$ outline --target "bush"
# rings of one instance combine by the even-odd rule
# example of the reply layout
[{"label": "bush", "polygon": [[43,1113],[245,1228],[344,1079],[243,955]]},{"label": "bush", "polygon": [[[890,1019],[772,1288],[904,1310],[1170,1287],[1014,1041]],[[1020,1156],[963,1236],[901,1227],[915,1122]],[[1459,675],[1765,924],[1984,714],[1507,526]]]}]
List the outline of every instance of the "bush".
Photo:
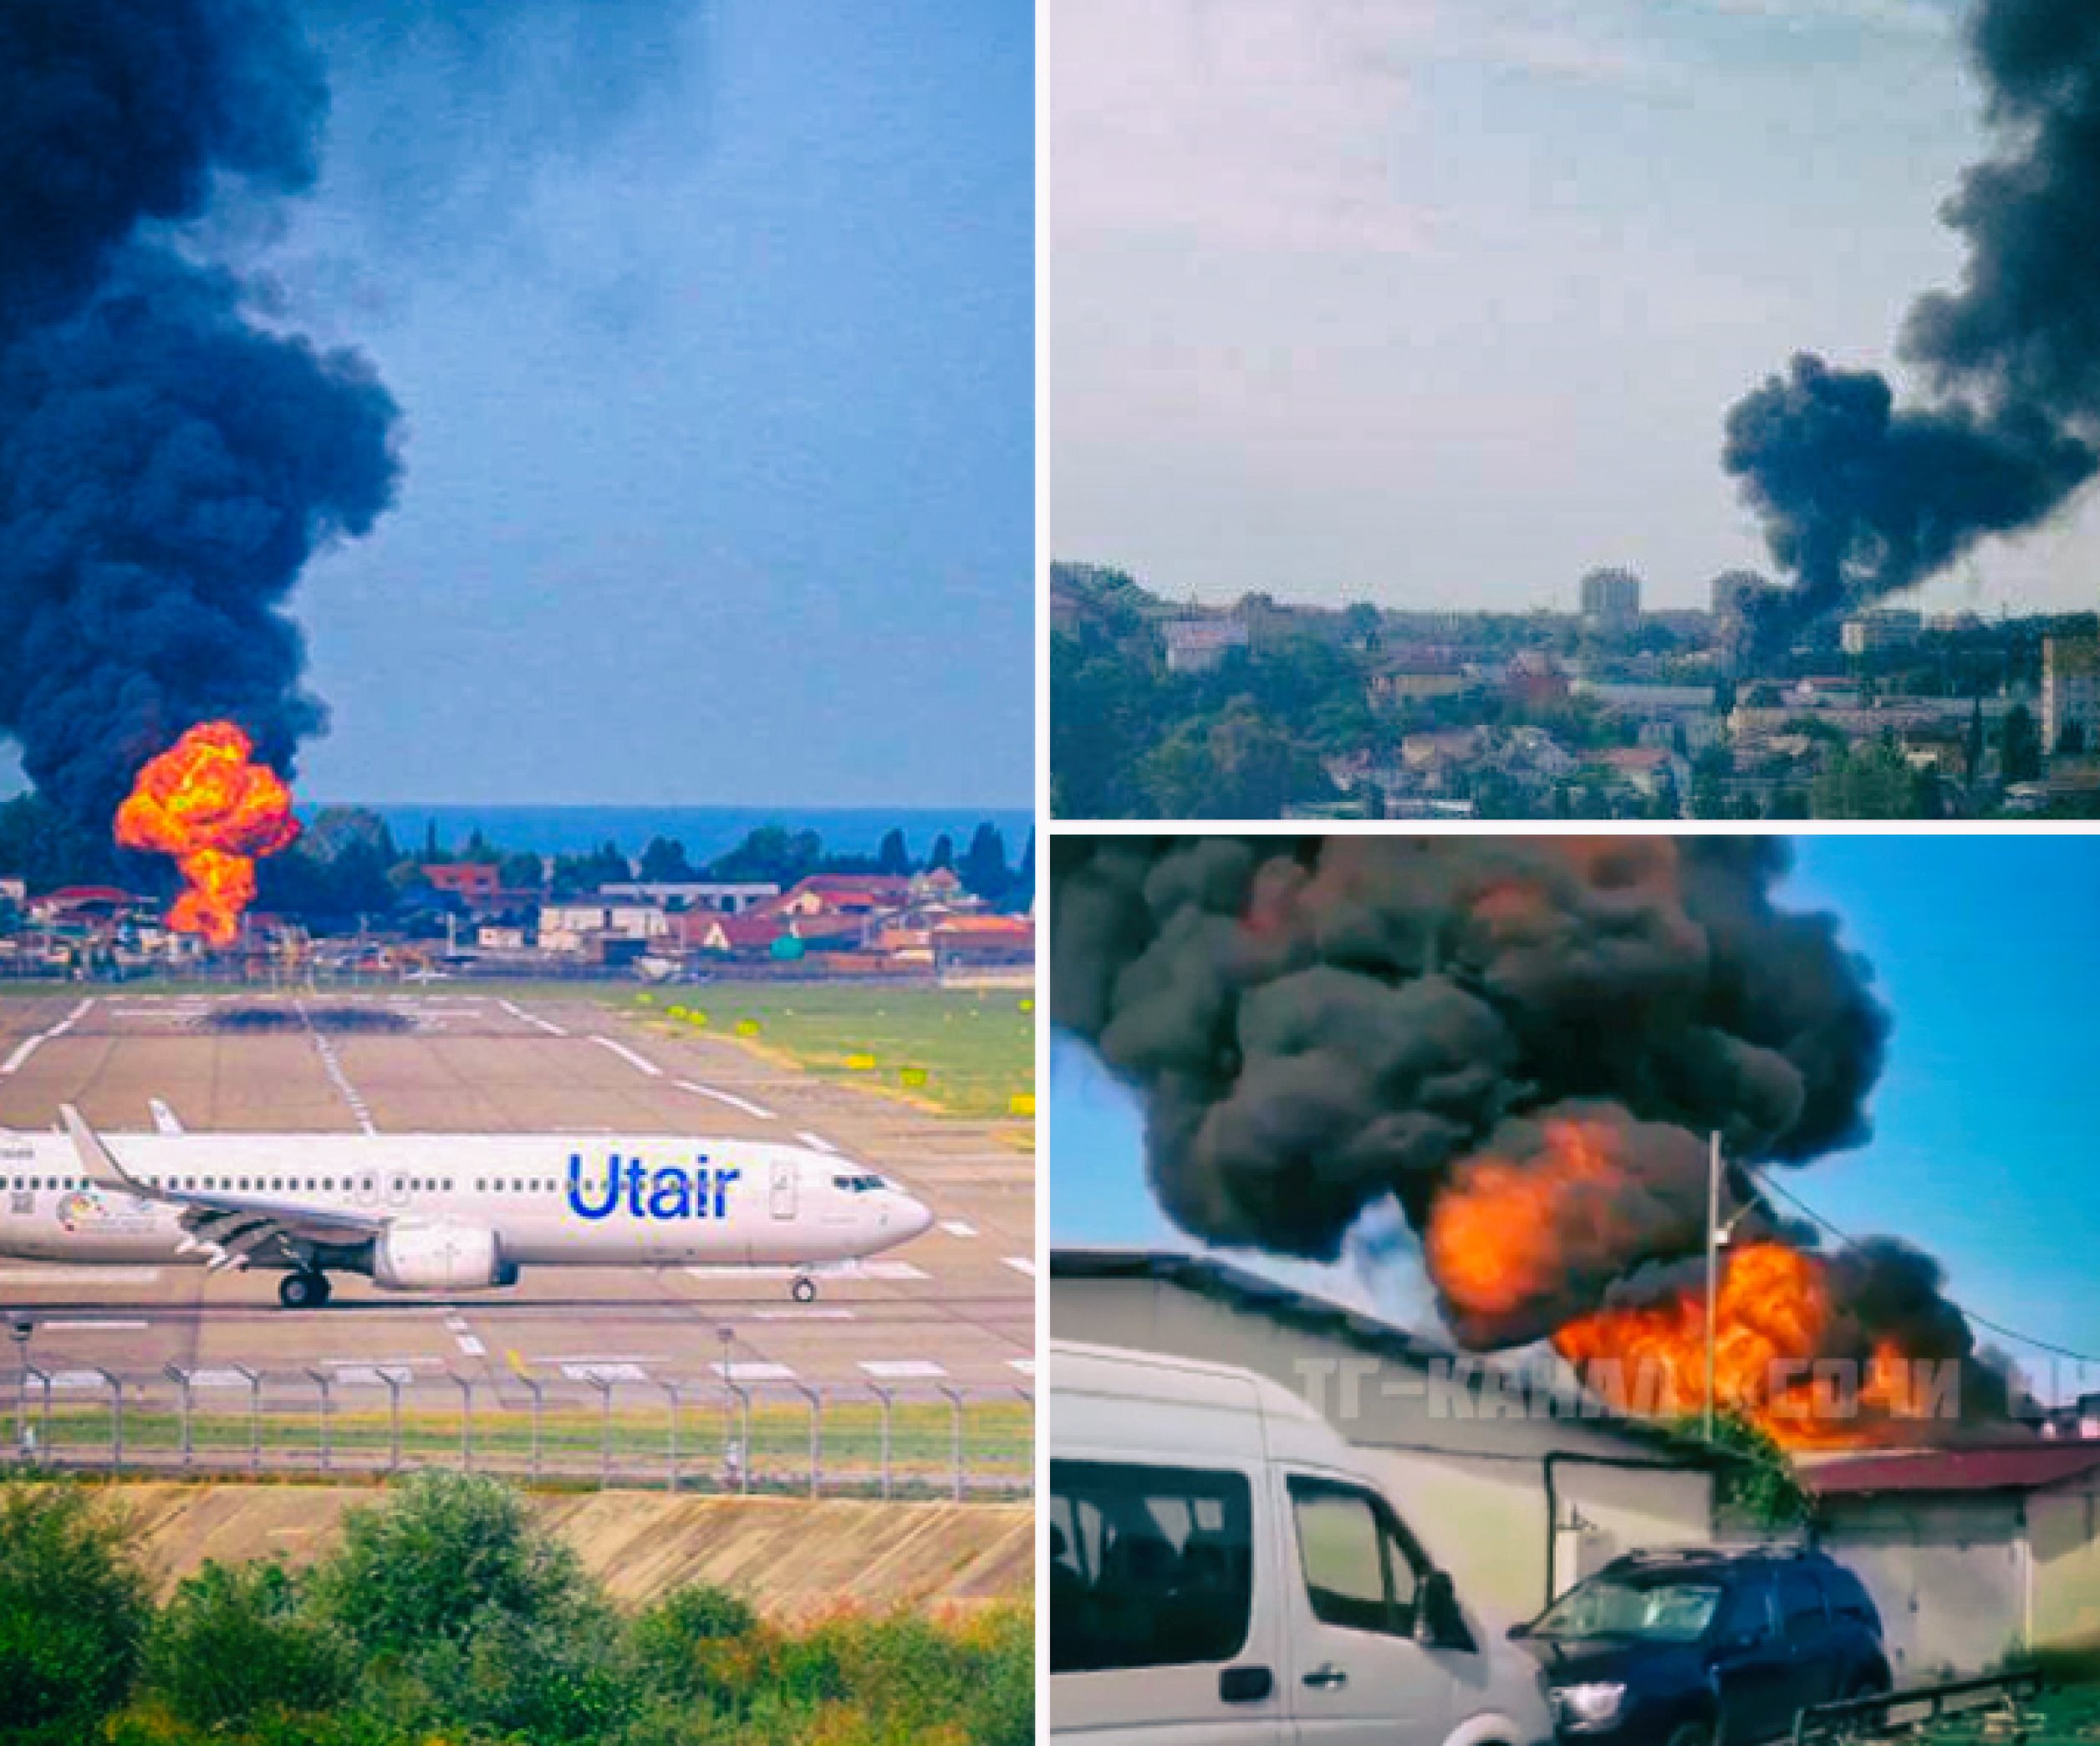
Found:
[{"label": "bush", "polygon": [[248,1722],[269,1713],[289,1715],[324,1712],[336,1705],[349,1687],[349,1662],[338,1639],[299,1610],[299,1587],[279,1564],[267,1561],[232,1567],[212,1562],[181,1584],[152,1627],[145,1651],[146,1685],[176,1719],[207,1729]]},{"label": "bush", "polygon": [[744,1643],[756,1636],[761,1628],[756,1611],[739,1595],[720,1587],[695,1583],[669,1594],[637,1617],[629,1630],[629,1646],[640,1682],[650,1693],[701,1702],[713,1701],[723,1696],[727,1659],[721,1652],[722,1646]]},{"label": "bush", "polygon": [[148,1585],[135,1559],[129,1524],[118,1511],[71,1485],[14,1482],[0,1488],[0,1740],[10,1746],[71,1746],[96,1732],[102,1719],[123,1702],[135,1673],[150,1613]]}]

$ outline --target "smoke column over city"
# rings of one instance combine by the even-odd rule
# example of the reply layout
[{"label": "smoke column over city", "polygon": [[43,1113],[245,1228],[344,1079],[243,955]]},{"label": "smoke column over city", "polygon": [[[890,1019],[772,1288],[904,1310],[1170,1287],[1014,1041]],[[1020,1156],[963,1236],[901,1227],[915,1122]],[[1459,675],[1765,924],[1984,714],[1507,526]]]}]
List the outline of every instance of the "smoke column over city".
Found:
[{"label": "smoke column over city", "polygon": [[298,195],[313,184],[328,90],[286,0],[0,0],[0,731],[15,737],[37,787],[84,824],[104,830],[138,767],[191,724],[224,717],[247,730],[265,760],[288,772],[297,743],[324,725],[323,707],[301,688],[303,642],[284,605],[309,556],[334,538],[365,534],[393,498],[395,405],[364,360],[275,329],[255,292],[232,268],[196,258],[183,230],[232,188],[251,200]]},{"label": "smoke column over city", "polygon": [[1890,1020],[1829,916],[1788,911],[1774,897],[1788,851],[1768,838],[1058,838],[1053,866],[1053,1013],[1141,1096],[1152,1187],[1170,1217],[1205,1242],[1332,1262],[1364,1215],[1399,1212],[1416,1236],[1445,1320],[1464,1345],[1499,1350],[1552,1336],[1570,1360],[1629,1350],[1634,1335],[1674,1356],[1689,1289],[1703,1305],[1703,1274],[1683,1268],[1703,1255],[1710,1131],[1720,1133],[1730,1163],[1723,1213],[1736,1221],[1723,1306],[1746,1375],[1771,1356],[1885,1361],[1891,1379],[1912,1358],[1970,1359],[1970,1333],[1929,1258],[1888,1240],[1826,1257],[1766,1202],[1747,1166],[1797,1166],[1863,1141]]},{"label": "smoke column over city", "polygon": [[1969,170],[1941,216],[1969,246],[1960,288],[1921,297],[1900,334],[1899,355],[1919,370],[1933,398],[1927,405],[1899,406],[1888,381],[1875,371],[1838,370],[1807,354],[1737,403],[1727,416],[1723,463],[1763,523],[1768,547],[1792,583],[1757,603],[1765,640],[1781,641],[1812,620],[1903,590],[1930,577],[1988,535],[2016,534],[2047,520],[2100,469],[2093,435],[2100,424],[2100,12],[2087,0],[1982,0],[1967,29],[1969,54],[1986,94],[1986,120],[2001,143],[1996,155]]}]

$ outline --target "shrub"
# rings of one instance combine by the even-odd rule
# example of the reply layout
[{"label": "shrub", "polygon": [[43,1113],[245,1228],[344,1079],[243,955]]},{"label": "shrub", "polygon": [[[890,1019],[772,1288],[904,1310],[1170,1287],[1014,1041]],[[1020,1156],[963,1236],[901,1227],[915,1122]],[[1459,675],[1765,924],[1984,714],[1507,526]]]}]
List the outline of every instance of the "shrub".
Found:
[{"label": "shrub", "polygon": [[145,1652],[146,1685],[178,1719],[207,1729],[247,1722],[269,1713],[292,1714],[325,1712],[339,1701],[349,1686],[349,1664],[338,1638],[298,1610],[298,1585],[278,1562],[255,1562],[233,1567],[212,1562],[181,1584],[153,1625]]},{"label": "shrub", "polygon": [[0,1741],[13,1746],[70,1745],[94,1733],[101,1720],[123,1702],[136,1670],[150,1611],[148,1585],[135,1560],[129,1524],[120,1513],[71,1485],[15,1482],[0,1488]]}]

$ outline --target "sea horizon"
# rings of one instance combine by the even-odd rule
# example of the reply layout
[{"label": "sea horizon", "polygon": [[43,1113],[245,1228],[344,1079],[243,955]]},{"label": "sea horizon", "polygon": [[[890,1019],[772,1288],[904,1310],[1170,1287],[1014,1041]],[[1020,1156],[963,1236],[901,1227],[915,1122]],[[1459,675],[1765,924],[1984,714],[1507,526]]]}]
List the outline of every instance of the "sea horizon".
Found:
[{"label": "sea horizon", "polygon": [[1009,860],[1017,859],[1035,824],[1032,809],[1011,807],[629,805],[373,802],[339,799],[301,799],[296,809],[304,820],[326,808],[356,805],[384,818],[399,847],[413,851],[423,844],[434,824],[441,845],[459,849],[477,830],[497,849],[578,855],[610,841],[629,856],[638,856],[656,835],[678,840],[696,865],[735,848],[752,830],[768,824],[817,831],[828,851],[872,855],[889,829],[901,829],[914,859],[924,860],[940,834],[950,835],[959,857],[979,823],[991,823],[1003,833]]}]

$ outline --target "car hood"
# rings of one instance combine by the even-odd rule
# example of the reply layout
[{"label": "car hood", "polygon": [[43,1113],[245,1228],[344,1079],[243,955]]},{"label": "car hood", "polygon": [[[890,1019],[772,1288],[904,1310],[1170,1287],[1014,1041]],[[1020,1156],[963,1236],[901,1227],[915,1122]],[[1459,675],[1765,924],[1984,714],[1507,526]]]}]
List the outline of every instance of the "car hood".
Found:
[{"label": "car hood", "polygon": [[1561,1686],[1591,1682],[1630,1681],[1637,1675],[1650,1682],[1665,1672],[1695,1679],[1704,1667],[1697,1646],[1608,1637],[1588,1639],[1531,1636],[1520,1639],[1521,1646],[1544,1667],[1550,1685]]}]

